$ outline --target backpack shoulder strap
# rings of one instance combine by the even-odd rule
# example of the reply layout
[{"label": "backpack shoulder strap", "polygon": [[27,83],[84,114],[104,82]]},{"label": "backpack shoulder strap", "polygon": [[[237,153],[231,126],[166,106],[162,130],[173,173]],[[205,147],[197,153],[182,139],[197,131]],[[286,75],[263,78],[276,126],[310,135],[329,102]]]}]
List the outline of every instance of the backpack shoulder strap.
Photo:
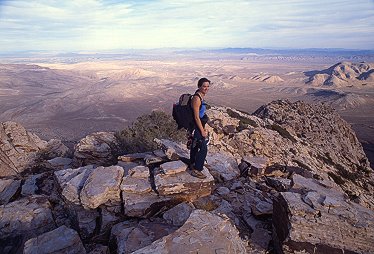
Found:
[{"label": "backpack shoulder strap", "polygon": [[199,93],[195,92],[195,94],[193,96],[197,95],[200,99],[201,103],[203,101],[202,98]]},{"label": "backpack shoulder strap", "polygon": [[194,95],[191,96],[191,98],[196,95],[197,96],[199,97],[201,103],[199,109],[203,108],[202,107],[203,102],[202,104],[203,101],[201,96],[200,95],[200,94],[197,93],[197,90]]}]

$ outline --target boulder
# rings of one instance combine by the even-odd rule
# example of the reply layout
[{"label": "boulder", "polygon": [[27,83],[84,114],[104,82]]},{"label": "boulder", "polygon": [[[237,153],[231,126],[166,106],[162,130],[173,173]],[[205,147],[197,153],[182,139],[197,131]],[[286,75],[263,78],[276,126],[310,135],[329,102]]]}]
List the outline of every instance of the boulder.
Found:
[{"label": "boulder", "polygon": [[207,160],[207,164],[206,166],[209,170],[210,172],[218,182],[227,181],[229,181],[239,177],[240,172],[235,158],[234,157],[223,154],[217,153],[208,153],[206,160]]},{"label": "boulder", "polygon": [[40,139],[38,136],[27,131],[21,125],[14,122],[4,122],[0,124],[0,177],[9,176],[13,176],[17,175],[26,170],[36,165],[43,151],[47,146],[47,142]]},{"label": "boulder", "polygon": [[21,184],[21,180],[9,179],[0,179],[0,204],[7,204],[15,195],[19,189]]},{"label": "boulder", "polygon": [[125,254],[130,253],[144,247],[161,238],[175,231],[177,228],[170,225],[159,219],[155,219],[151,221],[149,220],[143,220],[138,223],[134,221],[127,221],[117,224],[112,227],[111,234],[111,241],[114,245],[117,253],[121,253]]},{"label": "boulder", "polygon": [[43,160],[60,156],[62,157],[70,155],[70,151],[60,140],[52,139],[47,142],[42,140],[36,135],[27,131],[24,127],[17,123],[13,122],[4,122],[0,124],[0,177],[18,175],[26,170],[40,165]]},{"label": "boulder", "polygon": [[238,230],[229,222],[227,217],[215,215],[202,210],[194,210],[183,226],[176,231],[160,239],[145,247],[134,252],[134,254],[161,253],[229,253],[246,253],[247,243],[240,239]]},{"label": "boulder", "polygon": [[249,174],[254,175],[263,175],[265,172],[266,167],[268,162],[267,158],[263,157],[256,156],[250,157],[247,156],[242,158],[243,161],[248,164],[249,168]]},{"label": "boulder", "polygon": [[87,166],[74,169],[67,169],[54,172],[56,178],[60,189],[62,190],[61,193],[65,200],[77,205],[81,205],[80,197],[80,193],[86,181],[94,169],[92,165]]},{"label": "boulder", "polygon": [[25,243],[24,250],[23,254],[50,254],[54,253],[65,254],[85,254],[86,251],[77,232],[65,226],[62,226],[58,228],[51,231],[38,236],[38,237],[30,239]]},{"label": "boulder", "polygon": [[92,164],[97,165],[107,166],[116,164],[117,160],[117,154],[119,150],[119,142],[115,136],[115,134],[110,132],[98,132],[89,135],[79,141],[75,147],[74,158],[74,164],[80,166]]},{"label": "boulder", "polygon": [[121,203],[120,190],[120,186],[124,172],[123,168],[119,166],[111,166],[109,167],[100,167],[93,169],[93,170],[85,182],[84,186],[81,191],[80,196],[80,200],[83,206],[87,209],[94,209],[103,204],[109,203],[116,204]]},{"label": "boulder", "polygon": [[35,196],[28,198],[30,197],[23,198],[5,205],[0,206],[0,238],[3,238],[9,236],[21,235],[25,237],[34,236],[45,232],[51,230],[55,228],[55,224],[53,218],[51,210],[51,206],[47,198],[39,196]]},{"label": "boulder", "polygon": [[45,158],[52,158],[50,159],[57,157],[66,157],[71,156],[71,152],[69,148],[63,144],[61,140],[56,139],[52,139],[48,141],[47,144],[46,148],[44,150],[43,154]]},{"label": "boulder", "polygon": [[278,251],[288,253],[304,252],[309,253],[372,253],[374,249],[374,212],[360,205],[346,200],[346,196],[337,187],[329,187],[314,179],[308,179],[298,175],[294,175],[293,178],[295,184],[289,192],[282,192],[274,202],[273,220],[274,230],[274,237],[276,245]]},{"label": "boulder", "polygon": [[189,217],[191,213],[194,209],[193,205],[183,202],[170,209],[163,214],[163,218],[170,224],[178,227],[182,226]]}]

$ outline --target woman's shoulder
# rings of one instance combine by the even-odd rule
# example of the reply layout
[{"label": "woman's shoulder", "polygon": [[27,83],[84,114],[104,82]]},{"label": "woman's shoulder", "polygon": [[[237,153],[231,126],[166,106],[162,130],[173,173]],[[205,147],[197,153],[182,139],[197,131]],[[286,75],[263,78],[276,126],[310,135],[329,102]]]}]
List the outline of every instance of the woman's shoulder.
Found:
[{"label": "woman's shoulder", "polygon": [[198,93],[200,92],[195,92],[195,95],[194,93],[193,98],[199,98],[200,101],[203,101],[203,97]]}]

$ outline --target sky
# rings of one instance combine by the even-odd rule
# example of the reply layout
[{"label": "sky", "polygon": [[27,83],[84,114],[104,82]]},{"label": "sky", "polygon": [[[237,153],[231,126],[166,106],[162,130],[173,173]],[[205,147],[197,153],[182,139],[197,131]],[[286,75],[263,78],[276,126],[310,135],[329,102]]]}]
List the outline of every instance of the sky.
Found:
[{"label": "sky", "polygon": [[101,51],[127,49],[176,48],[225,48],[229,47],[278,48],[336,48],[359,49],[374,49],[374,0],[226,0],[174,0],[148,0],[130,1],[108,0],[16,0],[4,1],[0,0],[0,52],[31,50],[75,51]]}]

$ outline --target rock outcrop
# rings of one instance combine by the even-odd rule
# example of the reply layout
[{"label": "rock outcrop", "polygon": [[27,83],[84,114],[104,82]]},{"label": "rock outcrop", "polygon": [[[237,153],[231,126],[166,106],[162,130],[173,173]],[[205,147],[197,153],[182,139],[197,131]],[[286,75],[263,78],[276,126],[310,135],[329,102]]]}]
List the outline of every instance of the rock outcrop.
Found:
[{"label": "rock outcrop", "polygon": [[[56,141],[42,142],[44,148],[19,151],[30,163],[21,170],[19,164],[12,173],[0,176],[0,253],[82,253],[122,253],[188,253],[192,251],[204,253],[326,253],[373,253],[374,189],[373,171],[351,127],[332,110],[324,105],[309,105],[302,102],[276,101],[260,108],[252,115],[229,108],[211,107],[208,112],[210,119],[207,128],[211,135],[208,155],[203,172],[207,177],[203,179],[192,177],[189,171],[189,152],[185,145],[165,139],[156,139],[158,150],[129,154],[118,154],[118,144],[113,134],[97,133],[88,136],[77,145],[74,160],[60,156],[57,151],[64,151]],[[1,144],[1,156],[14,159],[18,148],[23,141],[13,141],[11,130],[7,127],[6,142]],[[26,171],[34,162],[39,171]]]},{"label": "rock outcrop", "polygon": [[374,212],[348,200],[342,192],[331,183],[327,186],[314,179],[306,178],[296,174],[293,178],[294,185],[290,191],[280,193],[274,204],[273,222],[275,230],[275,237],[279,252],[290,253],[304,252],[309,253],[372,253],[374,246]]},{"label": "rock outcrop", "polygon": [[45,159],[49,159],[60,156],[66,156],[70,153],[69,149],[58,140],[51,140],[47,142],[42,140],[36,135],[25,130],[25,128],[18,123],[10,122],[4,122],[0,124],[0,177],[13,176],[17,176],[26,170],[36,166]]},{"label": "rock outcrop", "polygon": [[46,197],[38,196],[34,196],[30,198],[23,198],[5,205],[0,206],[0,253],[17,253],[21,252],[23,244],[26,240],[53,229],[56,228],[51,209],[52,208],[50,203]]},{"label": "rock outcrop", "polygon": [[74,157],[74,161],[73,163],[77,166],[83,166],[93,164],[93,165],[106,166],[116,164],[117,160],[118,153],[119,147],[119,142],[116,137],[114,133],[108,132],[98,132],[89,135],[79,141],[75,148]]},{"label": "rock outcrop", "polygon": [[[261,107],[252,115],[230,109],[212,108],[208,113],[212,123],[212,152],[229,153],[238,160],[247,161],[253,158],[264,158],[266,162],[262,167],[262,172],[255,170],[260,174],[278,169],[283,170],[287,167],[300,167],[323,179],[332,179],[344,189],[348,195],[367,207],[374,207],[374,200],[371,194],[374,190],[372,170],[360,144],[351,127],[335,112],[329,107],[322,105],[311,105],[301,102],[292,102],[279,100]],[[223,123],[229,123],[235,126],[235,132],[225,135]],[[251,171],[253,168],[251,163],[247,163]],[[240,165],[243,171],[246,166]]]}]

